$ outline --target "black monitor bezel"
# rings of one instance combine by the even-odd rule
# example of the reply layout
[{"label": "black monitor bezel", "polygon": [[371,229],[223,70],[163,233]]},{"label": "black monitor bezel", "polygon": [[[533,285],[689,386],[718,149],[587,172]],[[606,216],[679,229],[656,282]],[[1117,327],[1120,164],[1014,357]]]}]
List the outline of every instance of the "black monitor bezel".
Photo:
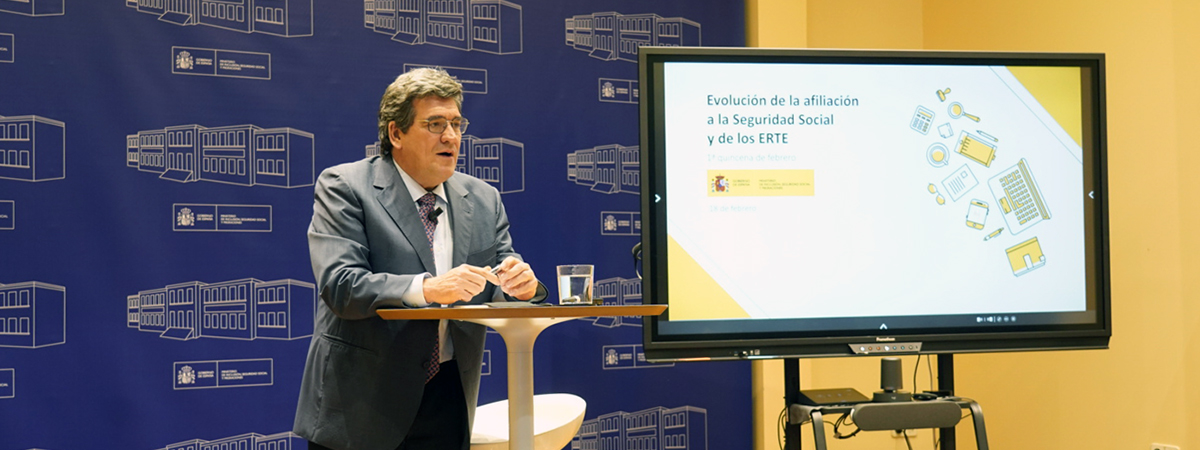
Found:
[{"label": "black monitor bezel", "polygon": [[[920,353],[934,354],[1107,348],[1112,333],[1107,204],[1106,134],[1104,53],[1039,53],[935,51],[882,51],[692,47],[643,47],[639,49],[639,91],[641,192],[643,268],[643,303],[668,305],[668,311],[660,316],[646,318],[642,331],[645,357],[652,361],[764,358],[853,356],[852,345],[898,342],[920,343]],[[1090,127],[1084,130],[1085,164],[1084,182],[1095,191],[1095,202],[1085,209],[1087,244],[1093,257],[1087,262],[1089,288],[1094,290],[1087,300],[1094,319],[1086,324],[997,326],[984,331],[972,328],[909,329],[902,331],[842,330],[819,336],[808,333],[750,333],[728,332],[684,334],[662,334],[661,325],[669,322],[670,311],[665,278],[665,260],[657,256],[665,253],[665,199],[661,199],[665,162],[660,150],[665,145],[654,123],[662,120],[661,64],[667,62],[771,62],[850,64],[912,64],[1080,66],[1090,70],[1091,95],[1084,95],[1083,102],[1092,102]]]}]

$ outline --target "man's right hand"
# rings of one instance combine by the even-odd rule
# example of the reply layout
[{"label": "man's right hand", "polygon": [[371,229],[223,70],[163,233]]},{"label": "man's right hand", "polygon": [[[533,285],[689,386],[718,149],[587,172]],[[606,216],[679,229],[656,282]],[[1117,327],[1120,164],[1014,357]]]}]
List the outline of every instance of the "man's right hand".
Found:
[{"label": "man's right hand", "polygon": [[425,300],[429,303],[450,304],[460,301],[467,301],[484,290],[490,278],[496,277],[483,268],[464,264],[450,270],[444,274],[424,280],[423,289]]}]

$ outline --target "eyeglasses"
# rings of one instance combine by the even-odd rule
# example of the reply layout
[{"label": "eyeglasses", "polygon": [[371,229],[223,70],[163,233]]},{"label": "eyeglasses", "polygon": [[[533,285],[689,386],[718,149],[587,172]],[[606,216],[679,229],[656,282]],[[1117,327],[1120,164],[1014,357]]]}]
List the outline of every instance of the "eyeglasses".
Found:
[{"label": "eyeglasses", "polygon": [[420,121],[425,124],[425,128],[430,132],[434,134],[442,134],[446,129],[448,125],[454,129],[458,134],[463,134],[468,127],[469,121],[465,118],[459,118],[451,120],[441,118],[424,120]]}]

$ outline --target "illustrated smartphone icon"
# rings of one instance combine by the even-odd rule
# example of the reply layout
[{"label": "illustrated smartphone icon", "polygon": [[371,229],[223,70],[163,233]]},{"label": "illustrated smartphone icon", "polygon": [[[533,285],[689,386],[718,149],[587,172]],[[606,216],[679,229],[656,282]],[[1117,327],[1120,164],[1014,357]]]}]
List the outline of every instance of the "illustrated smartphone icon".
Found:
[{"label": "illustrated smartphone icon", "polygon": [[966,219],[966,225],[975,229],[982,230],[986,221],[989,209],[988,205],[982,201],[977,199],[972,199],[968,208]]}]

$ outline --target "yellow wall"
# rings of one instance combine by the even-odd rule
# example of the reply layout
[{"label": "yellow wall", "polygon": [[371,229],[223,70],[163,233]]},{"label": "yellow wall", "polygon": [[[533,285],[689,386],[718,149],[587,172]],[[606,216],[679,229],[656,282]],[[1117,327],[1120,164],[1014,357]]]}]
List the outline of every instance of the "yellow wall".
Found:
[{"label": "yellow wall", "polygon": [[921,2],[917,0],[809,0],[808,7],[807,46],[813,48],[896,49],[922,49],[922,23]]},{"label": "yellow wall", "polygon": [[804,18],[806,13],[807,0],[746,0],[747,18],[747,45],[754,47],[805,47],[807,22]]},{"label": "yellow wall", "polygon": [[[797,48],[806,46],[806,17],[807,0],[746,0],[747,12],[747,45],[757,47]],[[777,419],[784,406],[783,366],[780,361],[761,361],[752,363],[752,405],[754,412],[753,422],[755,426],[753,433],[755,449],[777,449],[781,438],[777,429]],[[802,379],[811,379],[812,373],[806,366],[801,373]]]},{"label": "yellow wall", "polygon": [[[999,2],[944,0],[808,0],[799,6],[789,0],[751,0],[747,8],[750,45],[791,47],[1024,51],[1102,52],[1107,55],[1108,145],[1114,336],[1109,350],[975,355],[956,356],[957,392],[978,399],[985,409],[992,448],[1147,449],[1152,442],[1176,445],[1185,450],[1200,448],[1200,325],[1200,234],[1191,230],[1200,225],[1200,176],[1190,173],[1200,162],[1195,124],[1200,122],[1200,14],[1200,2],[1163,0],[1122,1],[1112,0],[1010,0]],[[816,360],[802,364],[805,388],[850,386],[867,393],[878,390],[878,358]],[[761,417],[756,449],[777,449],[774,420],[783,404],[780,363],[754,364],[757,417]],[[905,448],[902,441],[878,432],[830,443],[833,449]],[[970,424],[959,425],[959,448],[973,448]],[[930,432],[923,430],[914,446],[929,448]],[[910,383],[914,357],[905,358],[906,383]]]},{"label": "yellow wall", "polygon": [[[1185,449],[1196,449],[1200,443],[1200,381],[1200,309],[1200,235],[1190,232],[1200,219],[1199,202],[1191,193],[1200,192],[1200,177],[1193,171],[1200,166],[1200,154],[1191,143],[1195,137],[1194,128],[1186,124],[1200,121],[1200,75],[1200,27],[1196,27],[1196,20],[1200,18],[1200,1],[1174,3],[1171,26],[1174,31],[1172,58],[1176,75],[1173,81],[1174,115],[1177,125],[1172,131],[1176,144],[1172,151],[1174,169],[1179,185],[1173,209],[1179,211],[1179,245],[1181,257],[1179,268],[1181,275],[1180,295],[1181,313],[1174,325],[1180,327],[1181,341],[1179,346],[1179,356],[1171,359],[1172,376],[1179,381],[1173,385],[1182,385],[1182,417],[1183,429],[1179,432]],[[1162,170],[1170,170],[1171,164],[1164,164]],[[1155,335],[1154,331],[1149,329],[1148,334]]]}]

